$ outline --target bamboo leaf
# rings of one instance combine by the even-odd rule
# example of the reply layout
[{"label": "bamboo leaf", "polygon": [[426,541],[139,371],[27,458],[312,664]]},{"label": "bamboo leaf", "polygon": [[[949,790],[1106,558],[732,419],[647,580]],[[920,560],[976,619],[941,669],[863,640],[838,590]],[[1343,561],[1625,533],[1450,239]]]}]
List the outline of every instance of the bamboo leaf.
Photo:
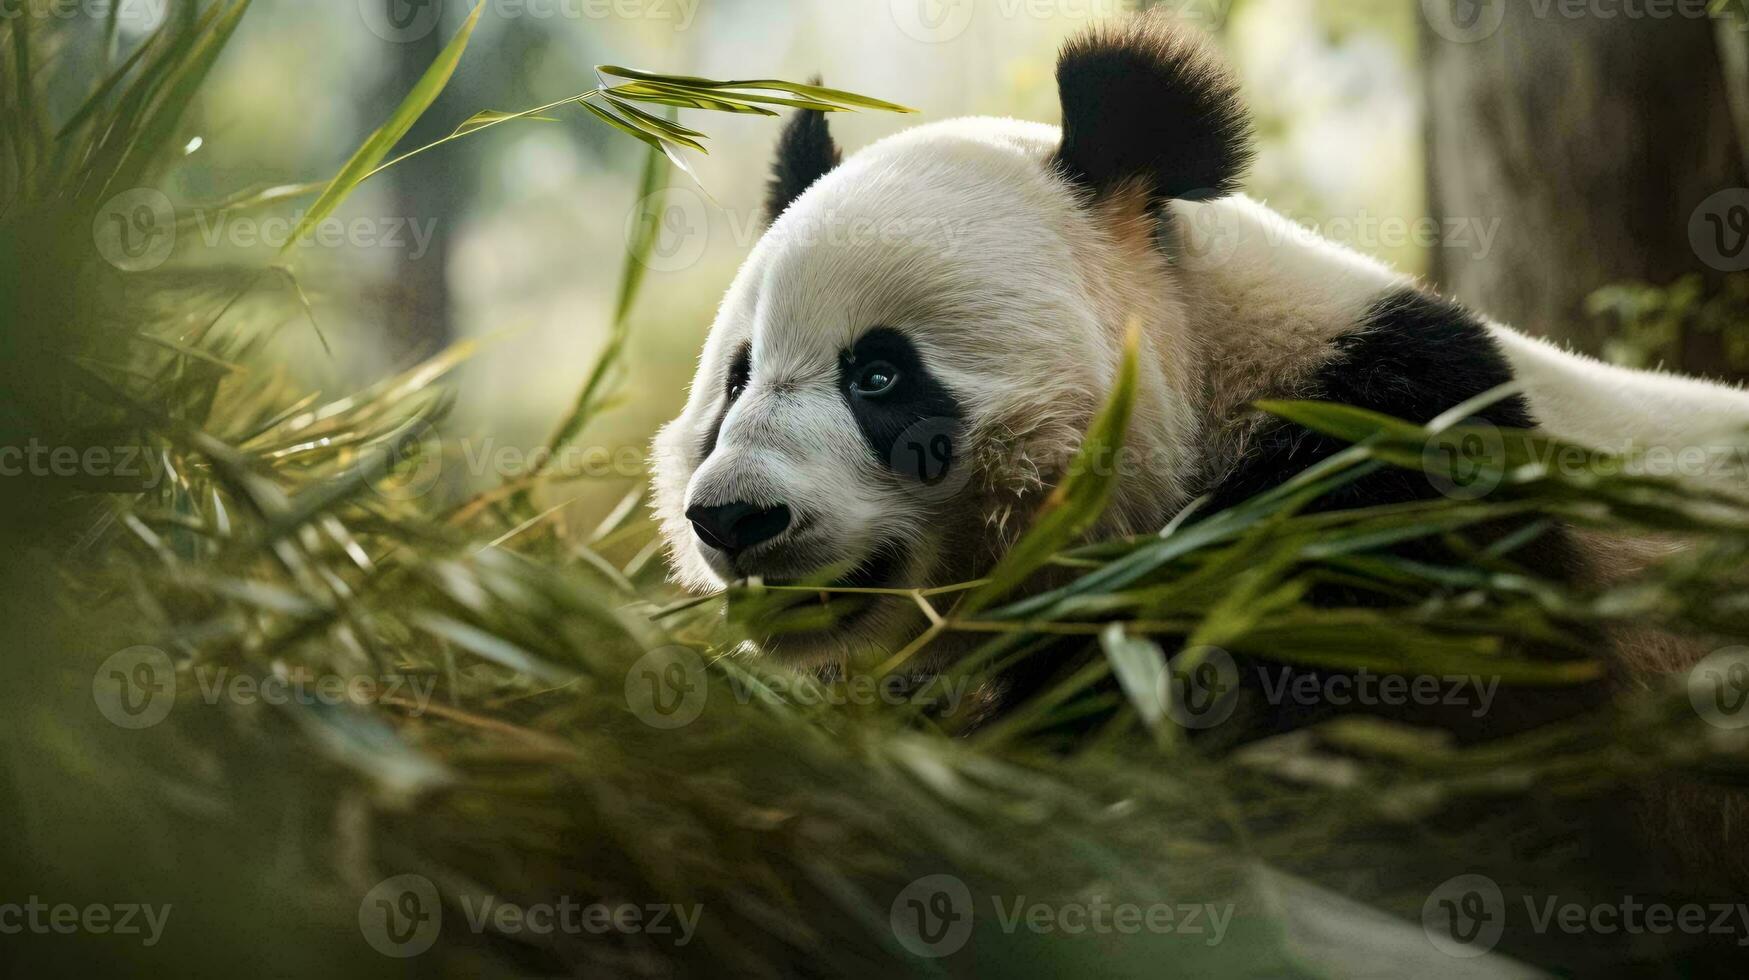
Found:
[{"label": "bamboo leaf", "polygon": [[307,233],[329,217],[357,187],[371,174],[432,104],[447,85],[467,46],[486,4],[482,2],[477,5],[458,31],[384,125],[371,135],[330,183],[321,196],[305,215],[281,250],[282,258],[292,252]]},{"label": "bamboo leaf", "polygon": [[678,88],[716,90],[753,89],[766,89],[787,92],[820,102],[900,113],[916,113],[916,109],[842,90],[775,79],[715,80],[694,76],[658,74],[609,65],[597,66],[597,71],[607,75],[674,86]]},{"label": "bamboo leaf", "polygon": [[1151,729],[1157,729],[1166,716],[1165,681],[1167,666],[1165,654],[1157,644],[1145,638],[1128,636],[1121,623],[1113,623],[1100,634],[1101,646],[1111,664],[1113,673],[1141,720]]},{"label": "bamboo leaf", "polygon": [[523,119],[544,122],[558,122],[554,117],[525,113],[510,113],[494,110],[482,110],[463,122],[451,134],[452,138],[461,137],[482,129],[504,122]]}]

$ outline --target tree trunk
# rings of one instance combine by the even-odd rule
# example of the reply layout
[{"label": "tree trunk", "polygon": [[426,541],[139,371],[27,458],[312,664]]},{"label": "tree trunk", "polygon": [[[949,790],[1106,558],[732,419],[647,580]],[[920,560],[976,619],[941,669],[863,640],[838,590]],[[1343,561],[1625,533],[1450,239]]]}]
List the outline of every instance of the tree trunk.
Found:
[{"label": "tree trunk", "polygon": [[[445,147],[388,170],[380,178],[387,186],[387,213],[379,217],[384,235],[399,230],[400,246],[393,251],[396,269],[385,291],[385,338],[390,358],[401,363],[422,358],[449,346],[455,340],[447,275],[451,226],[457,221],[455,188],[467,170],[453,147]],[[379,116],[384,119],[409,93],[438,56],[447,39],[448,18],[442,18],[437,28],[416,41],[388,45],[394,69],[386,73]],[[427,112],[398,147],[401,151],[430,143],[449,134],[435,112]],[[413,222],[432,231],[427,249],[419,253],[412,228]]]},{"label": "tree trunk", "polygon": [[[1505,16],[1499,27],[1477,41],[1458,41],[1431,18],[1422,20],[1430,214],[1439,219],[1499,224],[1494,245],[1484,256],[1462,249],[1436,249],[1431,272],[1442,289],[1479,310],[1530,333],[1547,336],[1593,354],[1602,352],[1605,329],[1584,310],[1588,294],[1608,284],[1637,280],[1662,287],[1688,274],[1700,274],[1712,293],[1725,273],[1691,244],[1689,227],[1703,201],[1746,183],[1744,146],[1735,125],[1714,21],[1702,18],[1562,17],[1556,4],[1539,17],[1537,5],[1508,0],[1472,5],[1465,0],[1452,6],[1485,11],[1474,34],[1487,32],[1490,14]],[[1717,333],[1682,337],[1681,369],[1714,376],[1729,374]]]}]

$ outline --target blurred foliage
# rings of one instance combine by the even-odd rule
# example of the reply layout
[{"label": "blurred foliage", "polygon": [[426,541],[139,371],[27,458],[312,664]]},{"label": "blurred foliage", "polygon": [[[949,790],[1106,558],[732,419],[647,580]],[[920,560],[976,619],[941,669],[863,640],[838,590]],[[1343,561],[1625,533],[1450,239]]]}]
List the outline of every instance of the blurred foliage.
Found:
[{"label": "blurred foliage", "polygon": [[1749,275],[1724,276],[1721,286],[1711,287],[1701,275],[1688,275],[1666,286],[1637,283],[1616,284],[1596,291],[1588,300],[1588,313],[1606,320],[1612,333],[1604,354],[1612,362],[1640,369],[1683,364],[1683,342],[1698,337],[1716,337],[1723,355],[1721,368],[1733,373],[1749,373]]},{"label": "blurred foliage", "polygon": [[[935,636],[988,637],[977,651],[902,706],[861,703],[847,681],[800,676],[729,654],[821,590],[759,588],[684,600],[666,586],[641,488],[581,527],[559,506],[572,484],[561,471],[452,500],[431,479],[448,449],[431,427],[453,403],[442,379],[474,350],[467,344],[344,398],[322,397],[285,378],[253,326],[306,322],[296,279],[188,256],[155,271],[123,272],[96,247],[112,195],[162,181],[188,138],[180,117],[248,2],[179,3],[67,120],[49,119],[35,95],[57,38],[28,19],[7,24],[4,118],[0,268],[6,444],[142,448],[159,477],[122,488],[49,478],[0,480],[6,495],[4,608],[14,644],[0,698],[7,886],[57,901],[171,903],[174,913],[158,947],[114,937],[8,936],[8,967],[37,974],[124,971],[380,974],[398,966],[366,944],[371,888],[397,873],[429,879],[442,906],[439,942],[407,969],[462,974],[890,973],[932,969],[900,948],[889,920],[896,894],[919,875],[954,873],[977,894],[1049,901],[1233,902],[1239,914],[1222,944],[1167,933],[1103,940],[1006,932],[987,914],[943,972],[1340,976],[1389,952],[1401,970],[1444,966],[1412,924],[1431,885],[1459,871],[1492,873],[1510,893],[1617,893],[1638,855],[1603,838],[1595,813],[1657,778],[1739,783],[1749,772],[1749,744],[1698,719],[1680,683],[1662,684],[1558,726],[1481,747],[1386,722],[1347,719],[1240,749],[1179,730],[1156,682],[1202,644],[1299,666],[1415,674],[1477,670],[1528,685],[1573,685],[1603,669],[1589,646],[1553,666],[1518,651],[1612,623],[1662,627],[1720,645],[1745,642],[1749,511],[1734,499],[1628,472],[1573,472],[1540,464],[1563,447],[1535,435],[1504,432],[1496,495],[1354,511],[1311,512],[1319,498],[1386,466],[1422,471],[1438,432],[1334,405],[1280,404],[1268,408],[1355,446],[1259,499],[1131,540],[1080,542],[1110,486],[1094,472],[1063,486],[991,582],[901,595],[931,610],[931,634],[865,674],[914,682],[905,662]],[[1548,523],[1693,537],[1698,547],[1623,585],[1587,590],[1540,580],[1514,559]],[[488,894],[522,907],[568,899],[701,904],[699,935],[682,947],[653,934],[545,935],[468,925],[468,902]],[[120,728],[101,714],[114,657],[145,644],[170,665],[168,716],[152,727]],[[1075,669],[993,725],[938,692],[978,690],[1004,669],[1041,657]],[[1676,944],[1645,947],[1547,935],[1512,952],[1558,968],[1700,956]],[[1392,546],[1527,517],[1529,530],[1447,566],[1406,560]],[[268,703],[224,694],[226,686],[320,679],[397,685],[372,697]],[[676,664],[699,713],[684,727],[659,727],[639,700]],[[1131,362],[1087,441],[1091,457],[1119,448],[1135,375]],[[1052,589],[1018,600],[1007,589],[1039,567],[1061,576]],[[1311,604],[1310,590],[1332,583],[1367,597],[1351,608]],[[585,390],[561,440],[611,404]],[[652,148],[643,187],[662,179]],[[1065,725],[1093,731],[1065,744]]]}]

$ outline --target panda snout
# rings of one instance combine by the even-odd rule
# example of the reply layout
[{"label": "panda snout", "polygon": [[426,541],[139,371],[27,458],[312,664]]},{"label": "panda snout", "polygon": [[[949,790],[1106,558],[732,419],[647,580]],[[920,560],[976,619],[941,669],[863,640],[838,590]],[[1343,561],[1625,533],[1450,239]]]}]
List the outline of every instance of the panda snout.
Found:
[{"label": "panda snout", "polygon": [[713,505],[695,505],[687,509],[686,515],[701,543],[723,552],[731,558],[782,535],[791,526],[791,512],[785,504],[763,507],[742,501]]}]

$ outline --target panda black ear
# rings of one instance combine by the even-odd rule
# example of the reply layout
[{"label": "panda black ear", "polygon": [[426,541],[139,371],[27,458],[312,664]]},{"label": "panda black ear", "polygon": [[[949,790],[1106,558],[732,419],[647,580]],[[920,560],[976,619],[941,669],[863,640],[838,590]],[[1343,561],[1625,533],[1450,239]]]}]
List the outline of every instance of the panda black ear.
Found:
[{"label": "panda black ear", "polygon": [[[768,190],[765,208],[767,223],[773,221],[814,182],[838,165],[842,156],[830,132],[825,112],[813,110],[798,110],[786,123],[780,137]],[[818,86],[821,80],[816,76],[810,83]]]},{"label": "panda black ear", "polygon": [[1057,72],[1063,119],[1063,139],[1056,158],[1062,171],[1073,181],[1099,193],[1138,178],[1156,198],[1220,197],[1237,189],[1254,155],[1252,127],[1235,78],[1205,36],[1162,15],[1139,15],[1126,20],[1096,27],[1070,40],[1061,52]]}]

